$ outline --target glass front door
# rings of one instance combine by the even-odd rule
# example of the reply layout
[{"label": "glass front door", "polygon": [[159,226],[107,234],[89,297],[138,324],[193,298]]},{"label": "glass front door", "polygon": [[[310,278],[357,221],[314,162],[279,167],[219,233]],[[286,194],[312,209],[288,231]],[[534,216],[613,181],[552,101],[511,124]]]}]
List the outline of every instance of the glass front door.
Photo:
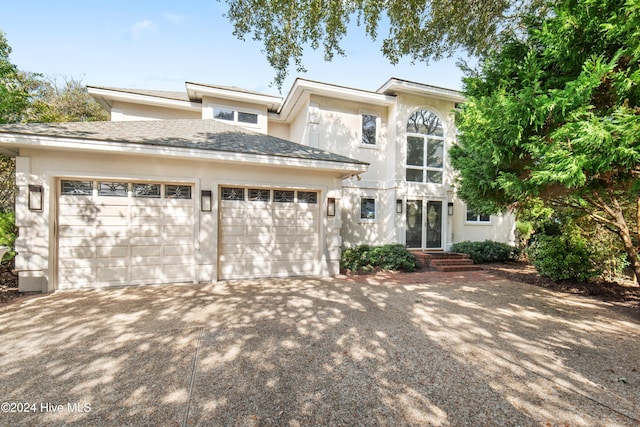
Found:
[{"label": "glass front door", "polygon": [[406,244],[408,248],[442,249],[442,210],[443,202],[439,201],[407,200],[406,205]]},{"label": "glass front door", "polygon": [[423,222],[423,204],[421,200],[407,200],[406,205],[406,244],[408,248],[422,248]]},{"label": "glass front door", "polygon": [[426,248],[442,248],[442,201],[428,201],[427,204],[426,225]]}]

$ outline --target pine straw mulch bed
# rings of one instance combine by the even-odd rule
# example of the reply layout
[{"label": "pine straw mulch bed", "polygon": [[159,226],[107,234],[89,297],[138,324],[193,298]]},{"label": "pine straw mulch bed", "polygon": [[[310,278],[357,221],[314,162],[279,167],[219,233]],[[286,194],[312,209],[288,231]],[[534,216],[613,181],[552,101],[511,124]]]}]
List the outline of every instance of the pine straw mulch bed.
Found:
[{"label": "pine straw mulch bed", "polygon": [[614,281],[608,281],[600,279],[582,282],[572,281],[555,281],[549,278],[540,276],[533,265],[525,261],[515,261],[513,262],[492,263],[482,264],[482,268],[496,276],[511,280],[530,284],[557,291],[586,296],[602,301],[611,302],[624,306],[633,308],[640,311],[640,286],[634,283],[631,275],[627,275],[624,280]]}]

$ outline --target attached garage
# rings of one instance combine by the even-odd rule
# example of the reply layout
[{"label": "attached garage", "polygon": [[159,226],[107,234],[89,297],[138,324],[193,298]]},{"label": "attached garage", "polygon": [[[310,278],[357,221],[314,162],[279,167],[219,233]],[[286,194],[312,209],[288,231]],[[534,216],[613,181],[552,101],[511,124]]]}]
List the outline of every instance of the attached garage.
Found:
[{"label": "attached garage", "polygon": [[[92,122],[10,125],[0,125],[0,149],[16,157],[16,182],[20,191],[16,204],[16,224],[19,228],[16,263],[21,291],[44,291],[129,285],[207,282],[226,279],[297,276],[325,276],[339,273],[341,216],[335,212],[335,200],[341,196],[342,179],[367,171],[367,163],[214,120],[162,120],[142,122]],[[332,200],[334,209],[327,212],[328,200]]]},{"label": "attached garage", "polygon": [[58,278],[58,288],[63,289],[134,284],[194,282],[194,206],[192,186],[183,184],[143,183],[102,180],[65,179],[59,181],[57,232]]},{"label": "attached garage", "polygon": [[219,192],[219,279],[237,279],[255,277],[274,277],[312,275],[319,275],[320,237],[319,214],[319,191],[241,187],[220,187]]}]

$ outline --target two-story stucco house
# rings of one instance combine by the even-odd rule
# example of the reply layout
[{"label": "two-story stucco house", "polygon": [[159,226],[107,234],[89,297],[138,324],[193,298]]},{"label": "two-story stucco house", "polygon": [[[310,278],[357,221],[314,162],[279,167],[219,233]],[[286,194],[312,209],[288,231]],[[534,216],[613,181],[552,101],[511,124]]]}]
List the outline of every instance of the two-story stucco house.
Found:
[{"label": "two-story stucco house", "polygon": [[298,79],[285,98],[235,88],[187,82],[185,92],[175,92],[89,87],[90,94],[112,114],[110,122],[0,125],[0,150],[16,157],[18,196],[15,208],[18,231],[16,267],[20,272],[20,289],[26,291],[136,284],[214,281],[224,279],[338,274],[341,248],[361,244],[400,243],[414,249],[445,252],[454,241],[471,240],[513,241],[514,220],[511,216],[484,216],[470,211],[454,196],[454,176],[447,154],[457,135],[451,110],[464,99],[455,91],[392,78],[375,92]]}]

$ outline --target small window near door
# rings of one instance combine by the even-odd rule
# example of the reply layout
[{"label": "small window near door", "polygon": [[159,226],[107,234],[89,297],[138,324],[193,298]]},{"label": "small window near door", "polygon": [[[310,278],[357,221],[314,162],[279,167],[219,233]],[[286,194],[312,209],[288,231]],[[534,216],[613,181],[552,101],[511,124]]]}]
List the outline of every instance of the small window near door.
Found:
[{"label": "small window near door", "polygon": [[474,211],[469,208],[467,208],[466,220],[467,222],[478,223],[489,223],[491,222],[490,215],[488,214],[482,214]]},{"label": "small window near door", "polygon": [[361,198],[361,202],[360,206],[361,210],[360,218],[368,220],[376,220],[376,203],[375,199],[371,198]]}]

